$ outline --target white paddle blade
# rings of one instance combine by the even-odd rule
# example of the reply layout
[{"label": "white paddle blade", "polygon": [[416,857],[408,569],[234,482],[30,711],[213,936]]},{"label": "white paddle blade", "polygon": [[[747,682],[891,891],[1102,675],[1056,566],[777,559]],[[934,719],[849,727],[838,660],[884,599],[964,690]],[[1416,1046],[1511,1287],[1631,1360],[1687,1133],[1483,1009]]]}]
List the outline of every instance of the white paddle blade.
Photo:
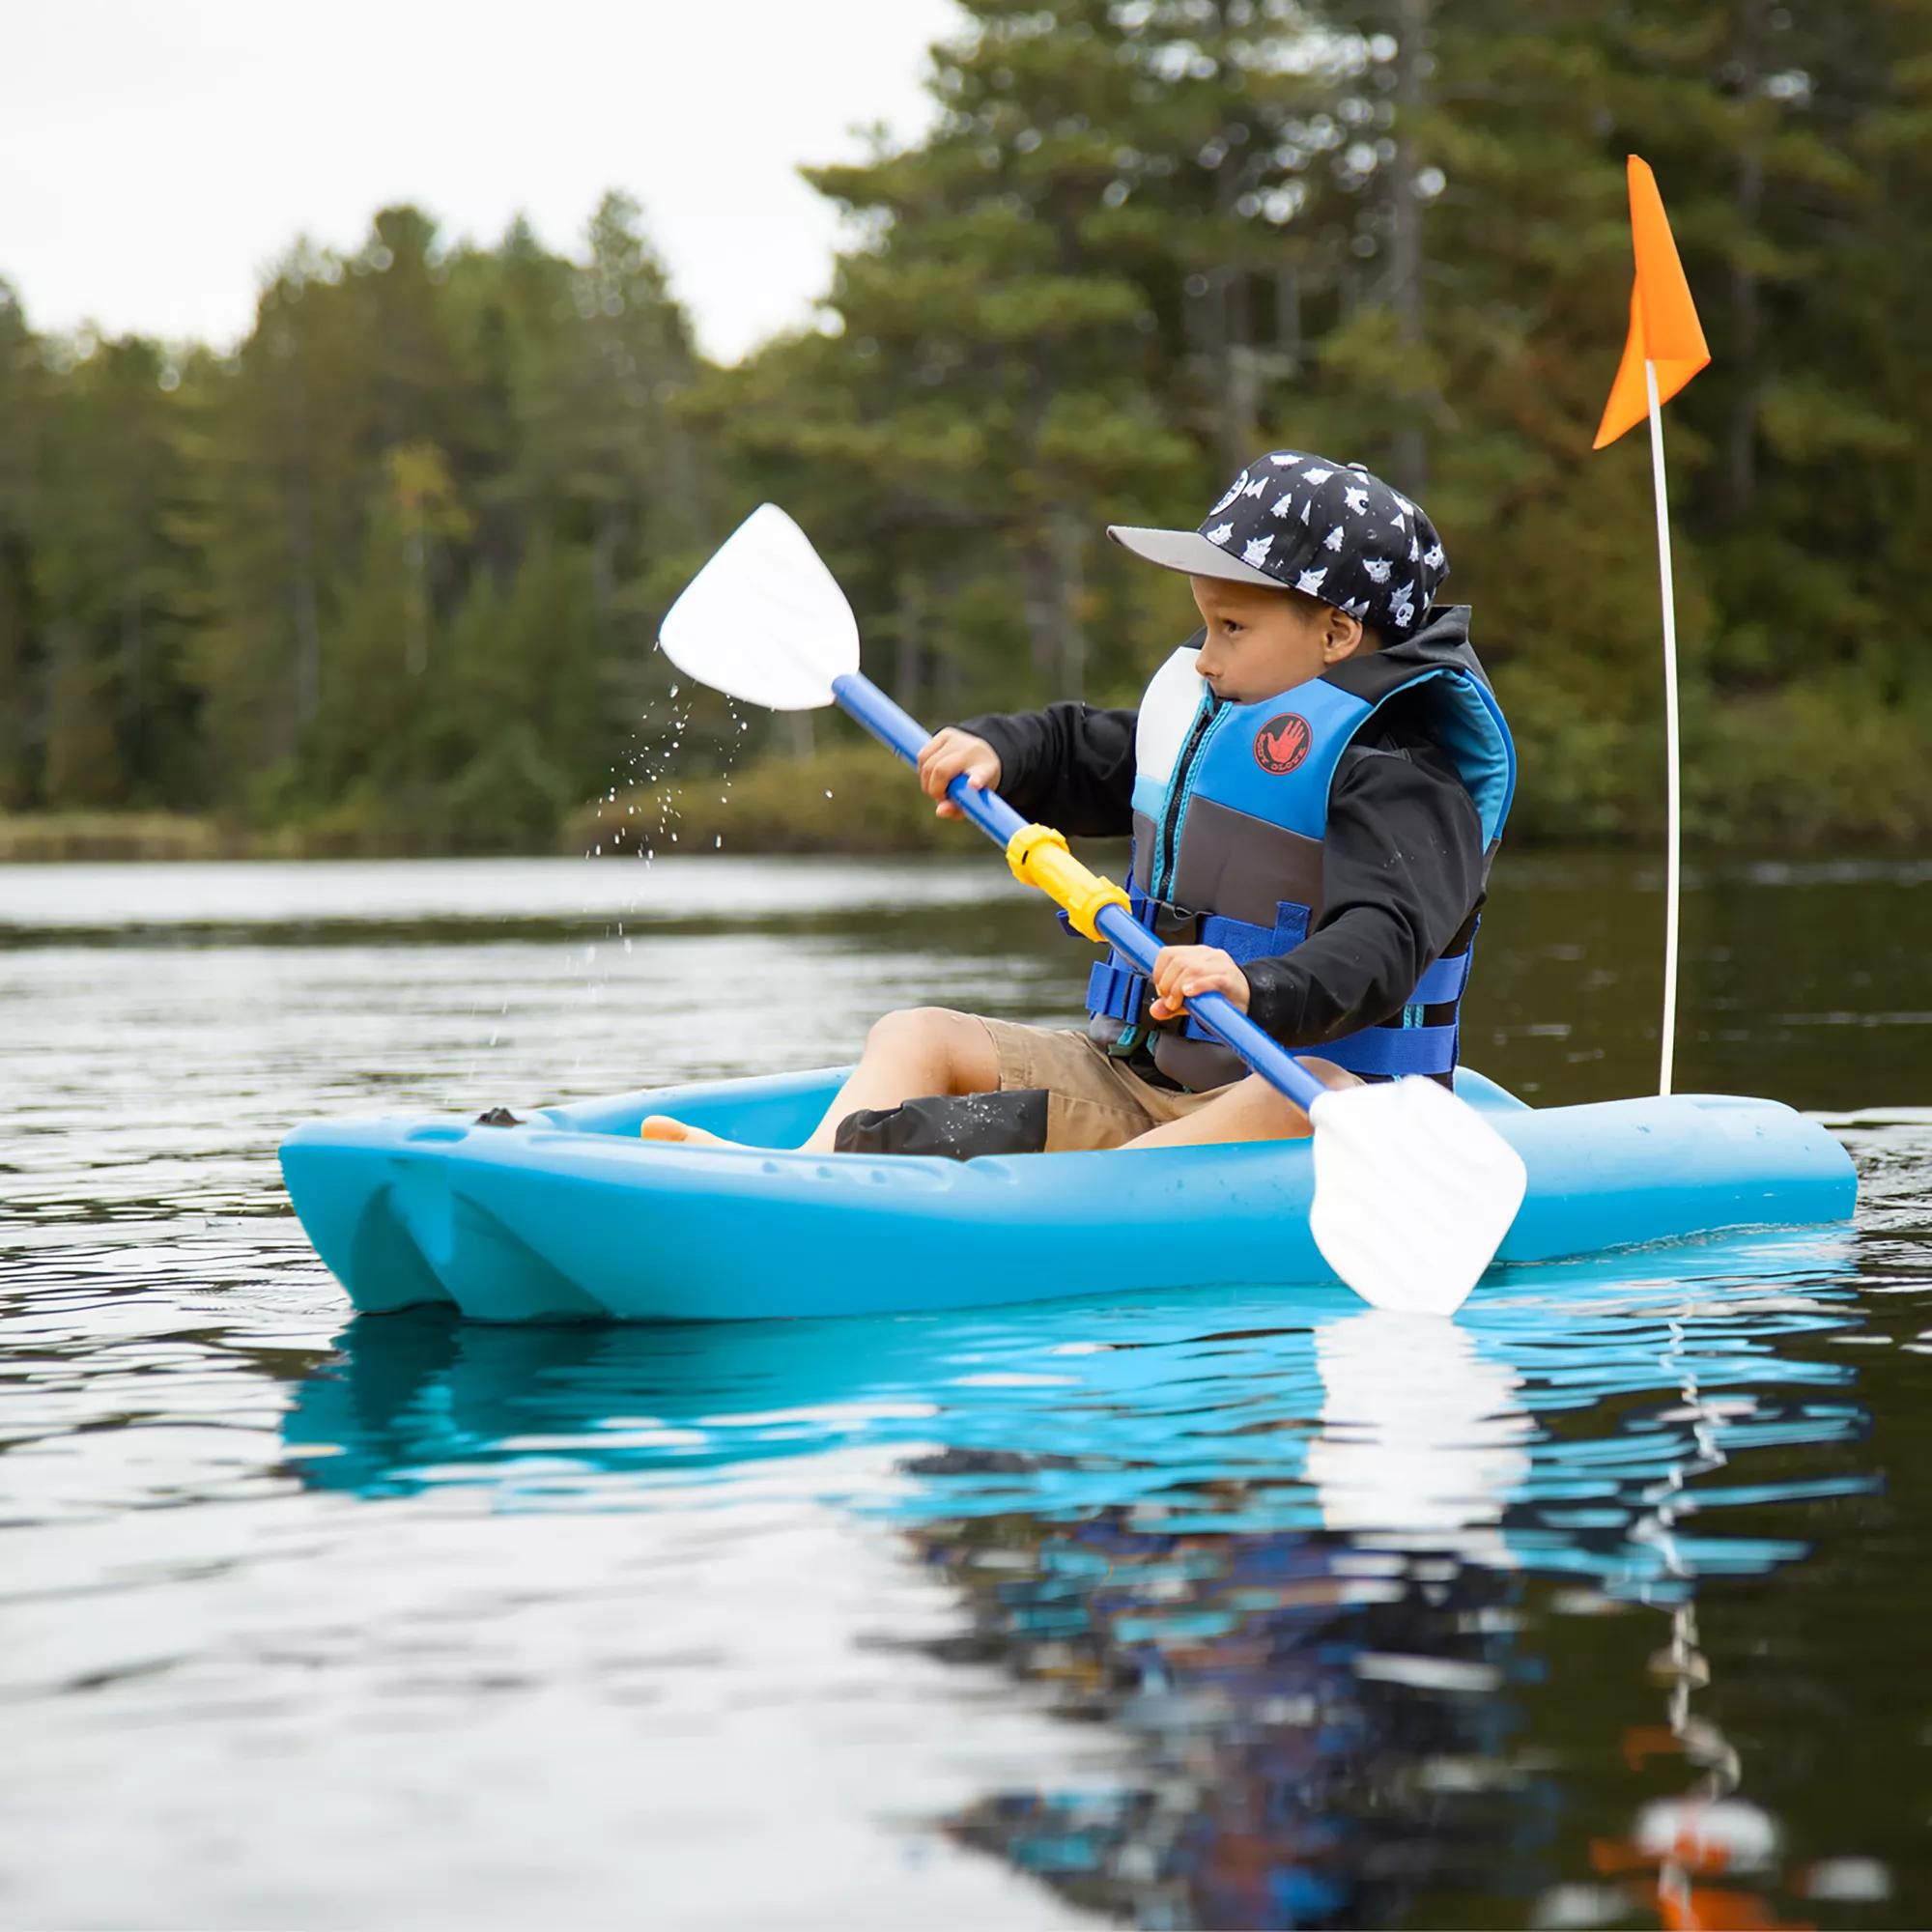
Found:
[{"label": "white paddle blade", "polygon": [[860,648],[857,621],[838,584],[795,522],[781,508],[766,502],[753,512],[713,555],[666,614],[659,641],[673,664],[692,677],[734,697],[777,710],[816,709],[834,702],[833,680],[859,669]]},{"label": "white paddle blade", "polygon": [[1521,1157],[1476,1111],[1433,1081],[1410,1075],[1396,1081],[1331,1091],[1318,1097],[1312,1109],[1315,1187],[1309,1221],[1318,1247],[1341,1279],[1373,1306],[1418,1313],[1452,1315],[1490,1264],[1525,1197],[1527,1176]]}]

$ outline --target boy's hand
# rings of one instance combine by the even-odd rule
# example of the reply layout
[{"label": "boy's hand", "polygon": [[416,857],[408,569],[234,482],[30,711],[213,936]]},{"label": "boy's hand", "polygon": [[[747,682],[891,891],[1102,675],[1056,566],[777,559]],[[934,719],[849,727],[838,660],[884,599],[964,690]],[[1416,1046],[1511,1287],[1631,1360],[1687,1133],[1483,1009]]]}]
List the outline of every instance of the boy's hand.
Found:
[{"label": "boy's hand", "polygon": [[1150,1018],[1160,1022],[1182,1014],[1187,1000],[1207,992],[1222,992],[1239,1010],[1246,1012],[1251,989],[1244,974],[1232,956],[1222,950],[1198,945],[1164,948],[1154,961],[1151,979],[1157,996],[1149,1006]]},{"label": "boy's hand", "polygon": [[946,797],[947,788],[954,778],[964,773],[975,789],[997,786],[1002,774],[1001,760],[991,745],[982,739],[955,727],[945,727],[923,747],[916,761],[919,780],[924,792],[936,802],[936,816],[957,819],[963,815],[958,807]]}]

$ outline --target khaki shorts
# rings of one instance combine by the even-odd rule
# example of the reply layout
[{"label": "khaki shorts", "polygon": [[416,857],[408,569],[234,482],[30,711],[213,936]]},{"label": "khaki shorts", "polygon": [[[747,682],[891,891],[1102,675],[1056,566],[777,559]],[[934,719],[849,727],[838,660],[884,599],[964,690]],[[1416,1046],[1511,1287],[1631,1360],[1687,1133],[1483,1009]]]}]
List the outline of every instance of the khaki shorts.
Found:
[{"label": "khaki shorts", "polygon": [[981,1017],[997,1060],[1001,1090],[1044,1089],[1049,1094],[1047,1151],[1090,1151],[1116,1148],[1156,1126],[1186,1117],[1229,1090],[1226,1086],[1197,1093],[1164,1089],[1146,1081],[1077,1030],[1049,1030]]}]

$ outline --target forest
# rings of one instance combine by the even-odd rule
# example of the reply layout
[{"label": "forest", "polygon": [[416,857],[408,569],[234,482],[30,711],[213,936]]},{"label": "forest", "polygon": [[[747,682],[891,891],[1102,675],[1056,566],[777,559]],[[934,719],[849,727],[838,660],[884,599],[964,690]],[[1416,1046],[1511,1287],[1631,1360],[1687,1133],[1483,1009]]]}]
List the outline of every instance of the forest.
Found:
[{"label": "forest", "polygon": [[818,320],[729,367],[703,359],[635,200],[611,192],[566,256],[518,222],[489,245],[444,236],[431,209],[384,208],[353,254],[296,240],[265,278],[251,330],[234,347],[36,331],[29,292],[0,284],[0,826],[156,813],[215,828],[229,849],[379,853],[586,849],[679,825],[742,845],[862,844],[921,837],[921,801],[837,720],[744,714],[676,684],[653,639],[675,591],[747,509],[776,498],[804,523],[854,600],[872,674],[929,723],[1071,696],[1124,704],[1194,623],[1185,586],[1106,543],[1107,522],[1194,524],[1246,456],[1281,444],[1361,461],[1429,506],[1522,753],[1518,832],[1549,842],[1654,838],[1662,813],[1662,710],[1654,515],[1644,432],[1589,453],[1629,314],[1628,152],[1655,166],[1715,359],[1666,412],[1684,673],[1688,836],[1756,850],[1909,841],[1932,831],[1932,602],[1915,603],[1932,502],[1932,0],[968,0],[958,35],[931,50],[934,125],[916,144],[806,173],[847,219]]}]

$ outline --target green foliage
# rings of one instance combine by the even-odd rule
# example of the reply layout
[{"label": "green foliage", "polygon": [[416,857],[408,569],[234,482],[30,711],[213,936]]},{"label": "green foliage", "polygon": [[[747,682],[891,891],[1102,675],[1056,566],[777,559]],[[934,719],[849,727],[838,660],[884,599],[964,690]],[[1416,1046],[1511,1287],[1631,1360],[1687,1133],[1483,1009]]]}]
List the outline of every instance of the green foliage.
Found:
[{"label": "green foliage", "polygon": [[738,514],[772,497],[802,517],[861,611],[872,672],[931,720],[1074,696],[1123,703],[1193,621],[1184,587],[1105,541],[1107,523],[1193,522],[1237,460],[1281,441],[1365,461],[1428,501],[1524,751],[1519,831],[1547,838],[1650,836],[1662,806],[1661,688],[1650,482],[1641,433],[1598,457],[1587,446],[1621,344],[1630,275],[1623,156],[1638,150],[1657,165],[1717,359],[1669,412],[1691,831],[1709,839],[1915,838],[1932,828],[1915,691],[1932,622],[1912,585],[1932,503],[1926,204],[1932,172],[1932,0],[1776,9],[1756,0],[963,0],[962,30],[934,53],[935,126],[918,144],[807,175],[850,219],[819,329],[781,338],[736,368],[706,367],[631,202],[608,196],[568,259],[515,223],[493,247],[446,246],[423,211],[386,208],[347,256],[298,241],[266,279],[251,333],[231,355],[144,341],[41,338],[0,284],[0,811],[121,808],[199,811],[306,849],[416,851],[625,845],[668,802],[623,785],[684,781],[692,838],[777,848],[928,840],[926,809],[893,764],[811,720],[747,720],[671,684],[650,644],[661,611]]}]

